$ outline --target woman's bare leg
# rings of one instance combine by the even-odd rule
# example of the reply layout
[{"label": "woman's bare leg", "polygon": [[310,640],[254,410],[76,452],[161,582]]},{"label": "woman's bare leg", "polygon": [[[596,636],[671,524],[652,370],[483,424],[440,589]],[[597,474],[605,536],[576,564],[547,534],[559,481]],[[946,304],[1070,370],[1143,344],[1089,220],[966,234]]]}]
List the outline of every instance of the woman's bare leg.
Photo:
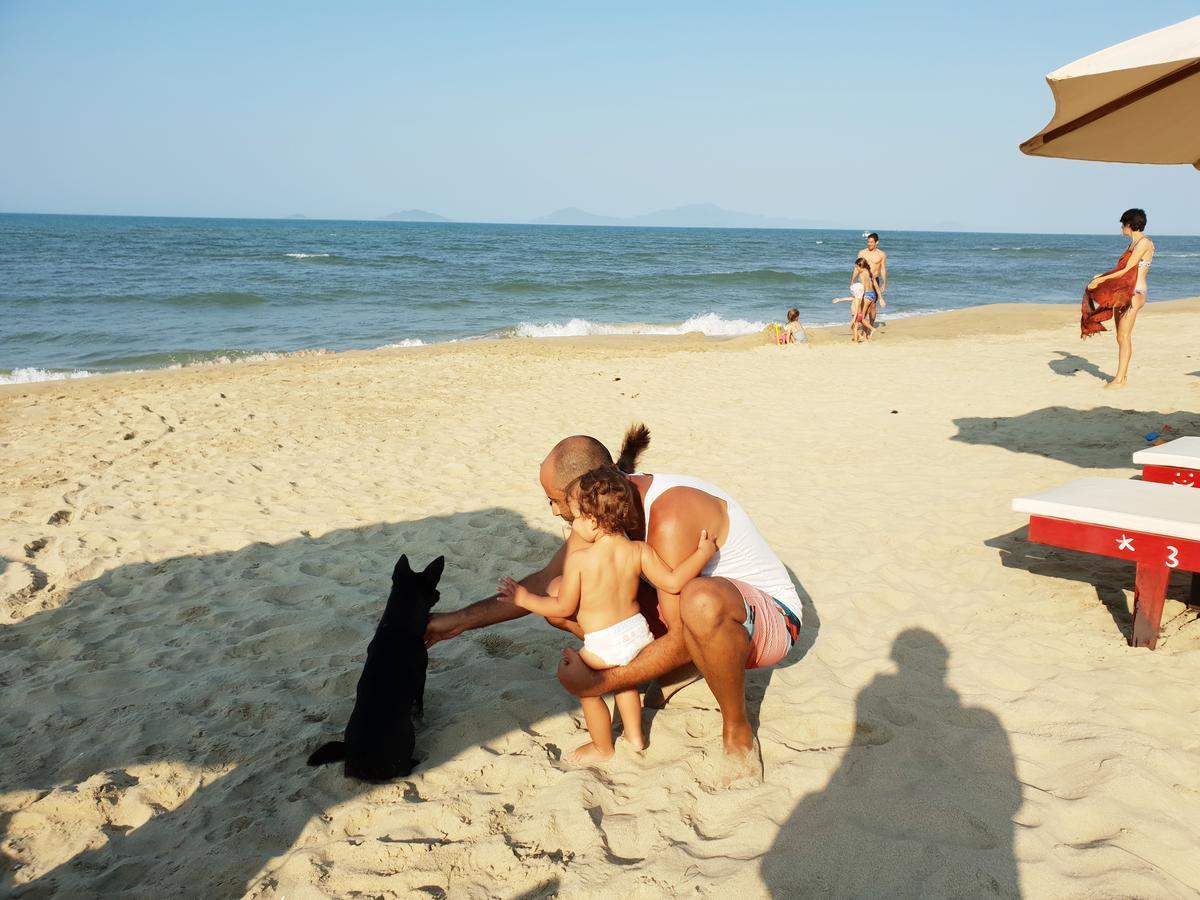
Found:
[{"label": "woman's bare leg", "polygon": [[1118,347],[1118,365],[1113,380],[1105,387],[1112,388],[1124,386],[1127,380],[1128,370],[1132,355],[1132,332],[1138,311],[1145,302],[1135,297],[1133,302],[1116,323],[1116,339]]}]

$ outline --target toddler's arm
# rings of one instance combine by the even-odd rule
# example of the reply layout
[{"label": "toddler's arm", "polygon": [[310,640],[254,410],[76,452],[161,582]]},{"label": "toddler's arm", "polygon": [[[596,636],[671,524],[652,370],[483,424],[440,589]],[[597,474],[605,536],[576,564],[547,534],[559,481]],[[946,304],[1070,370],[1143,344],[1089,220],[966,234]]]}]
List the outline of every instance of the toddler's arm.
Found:
[{"label": "toddler's arm", "polygon": [[498,593],[499,599],[545,617],[565,618],[572,615],[578,611],[580,595],[580,574],[578,568],[568,556],[564,566],[557,597],[535,594],[507,576],[501,578],[498,583]]},{"label": "toddler's arm", "polygon": [[831,301],[834,304],[845,302],[851,302],[855,299],[852,295],[847,297],[843,297],[835,298]]},{"label": "toddler's arm", "polygon": [[706,563],[710,560],[717,550],[715,541],[709,538],[706,530],[702,530],[697,549],[686,559],[673,569],[665,563],[649,543],[640,542],[642,572],[656,588],[677,595],[687,583],[698,576]]}]

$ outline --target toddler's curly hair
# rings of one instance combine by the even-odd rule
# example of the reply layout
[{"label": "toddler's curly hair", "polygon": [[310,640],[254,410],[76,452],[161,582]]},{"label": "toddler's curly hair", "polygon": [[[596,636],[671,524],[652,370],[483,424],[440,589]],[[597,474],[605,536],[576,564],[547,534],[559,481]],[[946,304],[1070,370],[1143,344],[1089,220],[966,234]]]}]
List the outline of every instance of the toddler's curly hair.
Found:
[{"label": "toddler's curly hair", "polygon": [[639,524],[639,514],[633,493],[634,488],[625,475],[612,465],[605,465],[588,471],[569,486],[566,492],[568,497],[578,506],[580,513],[594,519],[602,530],[609,533],[622,534],[636,529]]}]

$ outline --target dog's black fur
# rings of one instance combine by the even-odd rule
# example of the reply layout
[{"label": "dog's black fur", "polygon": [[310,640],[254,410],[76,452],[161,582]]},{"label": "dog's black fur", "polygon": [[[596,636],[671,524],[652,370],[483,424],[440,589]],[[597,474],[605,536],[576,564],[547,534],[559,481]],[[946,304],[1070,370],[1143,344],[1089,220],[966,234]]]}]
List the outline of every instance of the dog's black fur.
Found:
[{"label": "dog's black fur", "polygon": [[324,744],[307,759],[311,767],[344,760],[344,775],[366,781],[383,782],[407,775],[418,762],[411,756],[416,745],[412,715],[423,715],[423,696],[428,658],[424,637],[430,611],[440,597],[436,588],[444,567],[444,557],[438,557],[421,573],[413,573],[406,555],[401,556],[393,571],[392,588],[383,616],[367,649],[367,658],[357,686],[355,705],[344,734],[344,740]]}]

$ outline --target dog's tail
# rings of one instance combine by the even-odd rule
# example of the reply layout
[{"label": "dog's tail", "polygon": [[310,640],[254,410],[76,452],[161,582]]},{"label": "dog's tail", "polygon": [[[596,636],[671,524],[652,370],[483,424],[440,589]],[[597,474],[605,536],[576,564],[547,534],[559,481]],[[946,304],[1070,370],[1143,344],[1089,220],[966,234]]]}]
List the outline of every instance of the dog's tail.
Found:
[{"label": "dog's tail", "polygon": [[637,462],[642,453],[647,449],[650,441],[650,432],[644,424],[639,422],[630,426],[625,433],[616,466],[622,473],[631,474],[636,471]]},{"label": "dog's tail", "polygon": [[344,741],[334,741],[325,744],[310,755],[306,763],[310,766],[319,766],[334,762],[343,761],[346,757],[346,750]]}]

